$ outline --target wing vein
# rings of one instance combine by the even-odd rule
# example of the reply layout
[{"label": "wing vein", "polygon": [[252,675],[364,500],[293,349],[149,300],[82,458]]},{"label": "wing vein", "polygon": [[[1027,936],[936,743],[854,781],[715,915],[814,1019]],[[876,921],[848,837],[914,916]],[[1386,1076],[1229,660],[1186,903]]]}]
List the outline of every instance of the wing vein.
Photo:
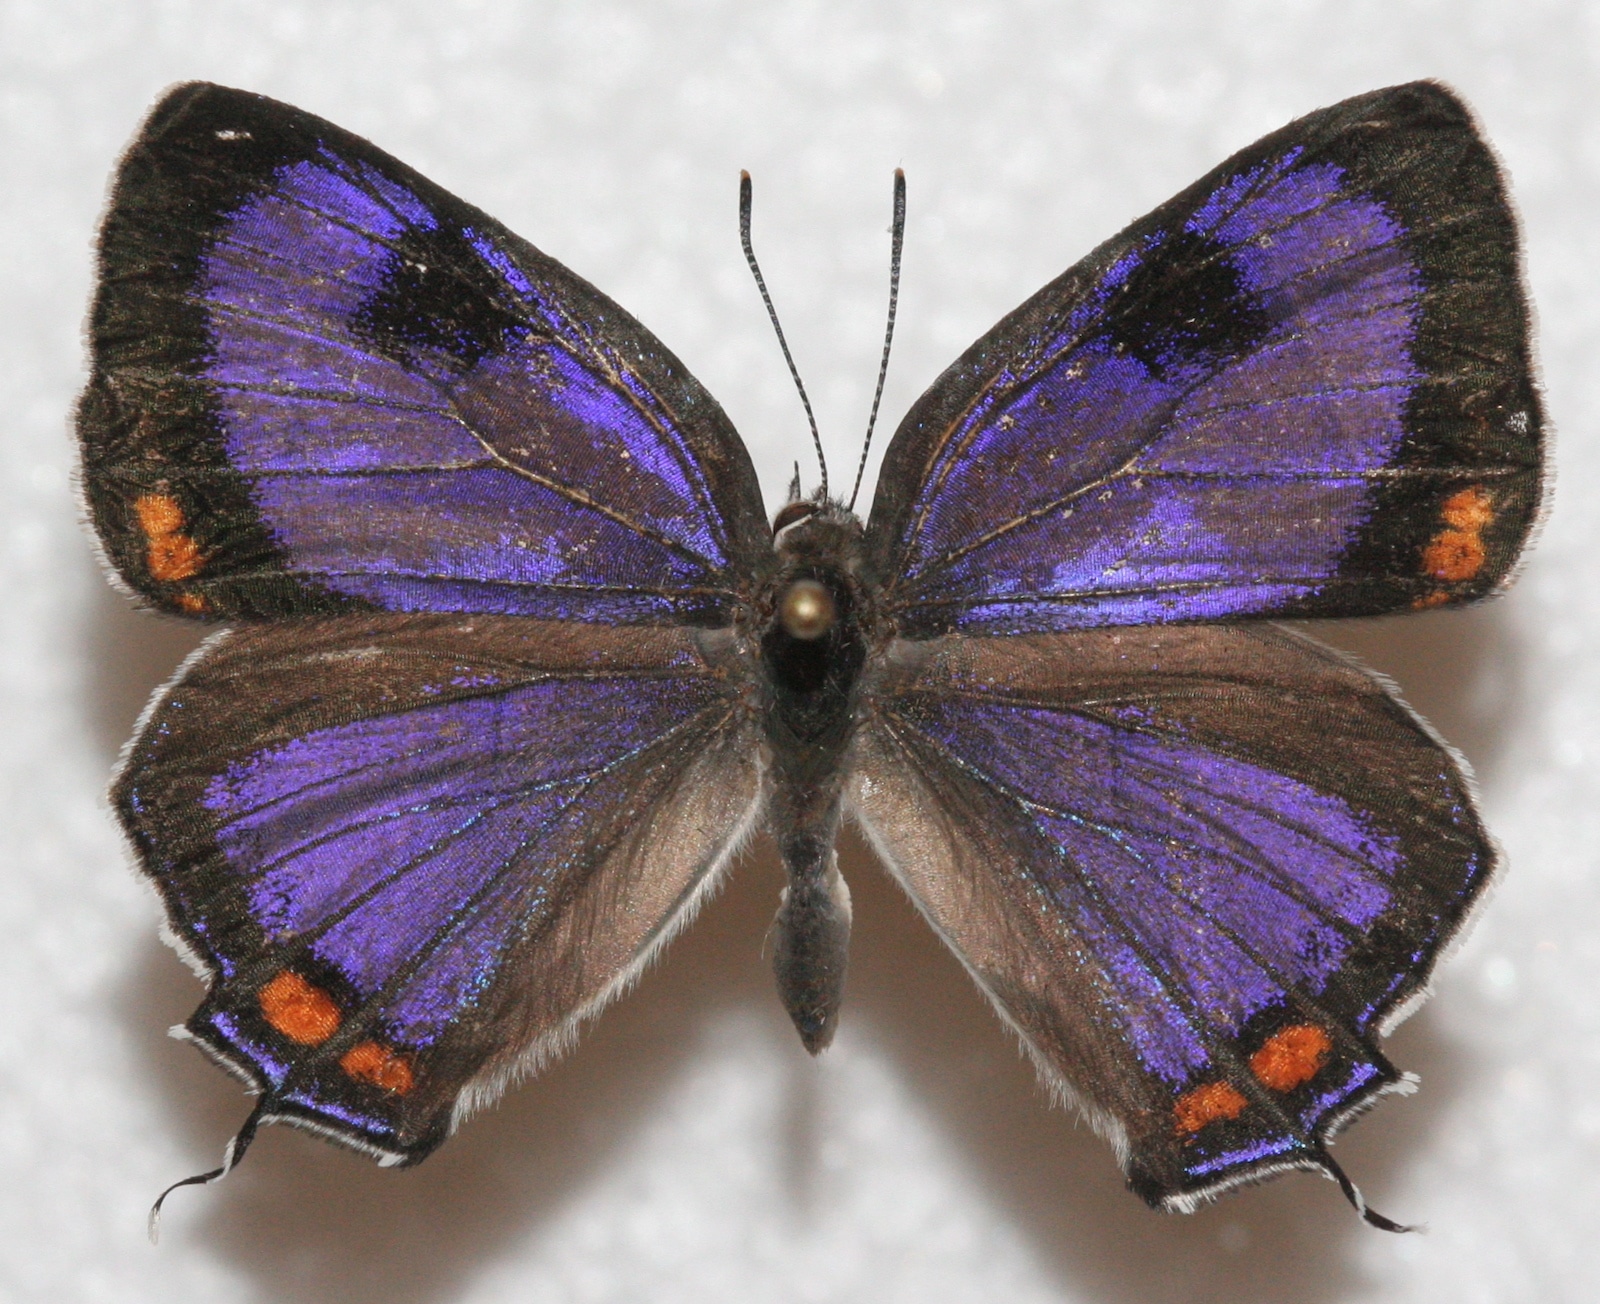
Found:
[{"label": "wing vein", "polygon": [[[1310,1138],[1302,1125],[1259,1086],[1235,1046],[1220,1036],[1189,996],[1181,981],[1153,954],[1072,857],[1061,851],[1056,860],[1074,877],[1107,926],[1131,950],[1147,973],[1166,995],[1173,1012],[1182,1020],[1211,1060],[1232,1070],[1227,1076],[1259,1106],[1278,1119],[1282,1127],[1304,1147]],[[945,764],[987,785],[989,778],[973,769],[965,760],[919,730],[918,734],[943,758]],[[1030,874],[1027,880],[1034,891],[1054,902],[1054,896]],[[890,715],[882,717],[892,737],[896,734]],[[898,740],[904,752],[915,753],[904,740]],[[923,766],[913,758],[912,764],[926,776]]]},{"label": "wing vein", "polygon": [[[518,864],[533,840],[533,834],[521,840],[513,852],[408,958],[406,962],[365,997],[333,1037],[316,1048],[314,1059],[328,1059],[341,1054],[361,1033],[361,1027],[369,1015],[406,986],[432,957],[447,944],[453,936],[475,920],[482,906]],[[624,764],[664,745],[671,739],[681,735],[714,707],[698,713],[586,776],[579,791],[562,809],[568,809],[605,776]],[[705,730],[708,734],[732,717],[727,711],[712,727]],[[549,826],[546,820],[540,832]]]}]

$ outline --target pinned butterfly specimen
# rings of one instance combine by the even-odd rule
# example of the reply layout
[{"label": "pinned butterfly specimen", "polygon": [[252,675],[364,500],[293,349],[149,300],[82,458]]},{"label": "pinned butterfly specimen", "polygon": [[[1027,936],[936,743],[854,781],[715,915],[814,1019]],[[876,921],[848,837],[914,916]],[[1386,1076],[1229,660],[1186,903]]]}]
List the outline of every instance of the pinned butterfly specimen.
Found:
[{"label": "pinned butterfly specimen", "polygon": [[833,843],[851,817],[1020,1040],[1046,1082],[1110,1138],[1135,1193],[1171,1210],[1290,1167],[1322,1170],[1365,1208],[1326,1147],[1341,1123],[1405,1081],[1378,1041],[1425,993],[1433,963],[1490,881],[1494,859],[1459,761],[1379,680],[1275,620],[1431,609],[1484,597],[1508,576],[1540,504],[1540,425],[1513,222],[1497,166],[1452,92],[1423,82],[1363,95],[1301,119],[1241,152],[1039,291],[939,376],[892,436],[867,522],[824,490],[767,516],[748,454],[720,407],[642,325],[548,256],[359,138],[283,103],[205,84],[182,85],[161,100],[122,163],[103,231],[90,382],[79,409],[86,502],[112,567],[155,609],[225,624],[151,705],[114,786],[115,808],[166,905],[172,936],[209,984],[186,1034],[260,1096],[220,1173],[266,1121],[301,1125],[395,1165],[419,1162],[466,1116],[560,1051],[695,913],[754,827],[770,829],[789,875],[771,943],[781,997],[808,1050],[827,1045],[841,1010],[851,909]]}]

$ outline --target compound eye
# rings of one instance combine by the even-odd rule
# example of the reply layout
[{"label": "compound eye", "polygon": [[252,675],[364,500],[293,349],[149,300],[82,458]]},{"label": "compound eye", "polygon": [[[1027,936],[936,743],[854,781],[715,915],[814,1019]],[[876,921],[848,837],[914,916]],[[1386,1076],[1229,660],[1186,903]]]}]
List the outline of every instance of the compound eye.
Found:
[{"label": "compound eye", "polygon": [[779,606],[779,622],[787,634],[799,640],[812,641],[825,635],[835,624],[837,613],[832,595],[824,585],[812,579],[801,579],[790,584],[783,594]]}]

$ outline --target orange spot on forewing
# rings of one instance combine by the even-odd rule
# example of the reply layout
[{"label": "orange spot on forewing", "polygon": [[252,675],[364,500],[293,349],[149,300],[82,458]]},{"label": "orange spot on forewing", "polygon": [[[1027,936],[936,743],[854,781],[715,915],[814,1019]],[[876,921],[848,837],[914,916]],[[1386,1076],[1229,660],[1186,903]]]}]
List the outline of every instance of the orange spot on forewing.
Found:
[{"label": "orange spot on forewing", "polygon": [[175,499],[166,494],[146,494],[135,500],[134,507],[141,528],[147,536],[154,538],[171,534],[183,529],[184,519],[181,507]]},{"label": "orange spot on forewing", "polygon": [[174,582],[193,577],[202,567],[204,559],[198,544],[184,531],[185,522],[181,506],[174,498],[165,494],[145,494],[134,501],[134,510],[147,541],[146,562],[152,578],[160,581]]},{"label": "orange spot on forewing", "polygon": [[1487,492],[1479,486],[1473,486],[1453,494],[1442,504],[1441,514],[1446,524],[1456,529],[1473,532],[1479,532],[1492,521],[1494,514],[1491,500]]},{"label": "orange spot on forewing", "polygon": [[269,1024],[291,1040],[304,1045],[317,1045],[331,1037],[341,1024],[342,1016],[330,995],[290,970],[282,970],[259,991],[259,1001],[264,1016]]},{"label": "orange spot on forewing", "polygon": [[202,595],[190,592],[184,592],[177,595],[177,602],[180,608],[186,612],[193,614],[200,614],[208,611],[209,605],[207,601]]},{"label": "orange spot on forewing", "polygon": [[1473,579],[1482,567],[1486,558],[1485,548],[1476,534],[1457,530],[1446,530],[1439,533],[1423,551],[1424,568],[1431,577],[1441,580],[1455,582]]},{"label": "orange spot on forewing", "polygon": [[1332,1048],[1331,1040],[1323,1029],[1314,1025],[1295,1025],[1283,1029],[1270,1038],[1250,1059],[1251,1071],[1263,1085],[1275,1091],[1286,1092],[1302,1085],[1316,1075],[1326,1063]]},{"label": "orange spot on forewing", "polygon": [[1422,551],[1423,570],[1429,577],[1448,582],[1460,582],[1475,578],[1487,560],[1487,551],[1480,534],[1494,519],[1493,503],[1488,493],[1478,485],[1452,493],[1441,505],[1440,514],[1445,528],[1439,531]]},{"label": "orange spot on forewing", "polygon": [[146,559],[152,577],[158,580],[172,582],[190,578],[201,569],[202,557],[197,543],[188,535],[176,534],[150,540]]},{"label": "orange spot on forewing", "polygon": [[397,1053],[375,1041],[370,1040],[357,1044],[340,1059],[341,1068],[350,1076],[400,1095],[406,1094],[414,1086],[414,1074],[408,1057]]},{"label": "orange spot on forewing", "polygon": [[1228,1083],[1216,1082],[1202,1085],[1179,1097],[1174,1106],[1174,1118],[1177,1131],[1181,1134],[1197,1132],[1212,1122],[1235,1119],[1249,1103],[1242,1093]]}]

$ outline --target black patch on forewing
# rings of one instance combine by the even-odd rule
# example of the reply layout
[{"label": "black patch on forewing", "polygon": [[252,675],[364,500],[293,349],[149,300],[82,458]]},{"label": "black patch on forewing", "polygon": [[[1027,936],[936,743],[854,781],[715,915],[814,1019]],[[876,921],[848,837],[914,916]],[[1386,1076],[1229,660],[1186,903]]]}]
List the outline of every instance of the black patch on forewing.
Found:
[{"label": "black patch on forewing", "polygon": [[501,350],[516,333],[527,333],[523,316],[505,304],[506,287],[483,261],[460,230],[450,225],[427,230],[411,227],[401,236],[379,293],[364,302],[348,323],[351,333],[391,359],[415,370],[419,348],[448,359],[457,372],[465,373],[485,357]]},{"label": "black patch on forewing", "polygon": [[[287,571],[287,559],[255,507],[247,480],[229,461],[215,402],[201,375],[214,350],[204,306],[191,298],[218,230],[242,205],[270,188],[279,170],[312,155],[320,138],[309,129],[316,120],[260,97],[198,84],[181,87],[158,105],[122,163],[100,239],[101,278],[88,325],[94,372],[77,410],[87,504],[111,562],[128,583],[164,609],[190,615],[175,604],[180,589],[203,595],[213,616],[255,616],[362,609],[366,603],[340,596]],[[206,563],[192,579],[175,585],[152,578],[132,503],[140,496],[156,492],[175,499]]]},{"label": "black patch on forewing", "polygon": [[[213,351],[205,305],[193,299],[206,255],[224,224],[245,203],[272,190],[281,170],[313,158],[384,203],[353,164],[369,166],[412,191],[433,212],[444,235],[419,242],[457,282],[450,313],[436,326],[418,320],[444,294],[396,262],[395,279],[375,292],[365,320],[370,337],[408,365],[428,362],[440,381],[497,344],[522,301],[460,234],[469,228],[495,244],[531,282],[544,307],[593,344],[601,372],[615,368],[670,415],[706,485],[731,550],[729,582],[748,579],[770,561],[770,534],[753,465],[725,413],[660,341],[594,287],[365,140],[289,105],[223,87],[197,83],[179,87],[158,104],[121,164],[101,239],[101,276],[91,320],[93,374],[78,415],[91,513],[111,560],[132,588],[179,615],[180,586],[154,581],[145,562],[146,542],[133,520],[132,503],[141,493],[160,492],[177,499],[207,562],[204,573],[182,584],[183,596],[203,595],[215,617],[268,617],[367,609],[373,604],[342,597],[295,571],[254,507],[249,480],[230,464],[204,369]],[[729,618],[729,598],[718,595],[686,618],[721,624]],[[539,313],[518,324],[525,333],[542,329]]]},{"label": "black patch on forewing", "polygon": [[[866,535],[865,574],[891,588],[907,562],[901,550],[911,508],[922,492],[937,442],[960,422],[978,393],[1059,336],[1120,257],[1149,246],[1156,261],[1168,262],[1157,241],[1184,225],[1220,185],[1297,149],[1296,168],[1328,163],[1344,170],[1346,194],[1376,197],[1407,232],[1398,249],[1418,267],[1425,294],[1411,354],[1421,378],[1405,404],[1405,440],[1375,490],[1369,522],[1349,545],[1338,572],[1307,597],[1263,616],[1346,616],[1379,614],[1442,598],[1454,602],[1483,595],[1504,579],[1531,530],[1540,502],[1541,421],[1514,223],[1500,173],[1465,109],[1444,86],[1421,82],[1374,91],[1308,115],[1251,145],[1104,245],[1020,306],[970,347],[911,408],[886,450]],[[1442,529],[1441,508],[1450,495],[1481,484],[1495,505],[1494,522],[1484,529],[1485,563],[1473,580],[1444,584],[1424,574],[1423,552]],[[1161,321],[1169,338],[1180,339],[1166,315],[1152,320],[1148,334],[1134,300],[1127,309],[1113,303],[1125,349],[1151,347]]]},{"label": "black patch on forewing", "polygon": [[1117,351],[1129,353],[1159,378],[1171,371],[1198,367],[1210,370],[1251,350],[1265,337],[1273,324],[1260,303],[1245,287],[1225,247],[1201,234],[1182,229],[1147,248],[1106,308],[1106,336]]},{"label": "black patch on forewing", "polygon": [[[258,514],[246,480],[229,463],[209,390],[200,382],[175,375],[156,380],[135,373],[96,374],[78,403],[77,426],[83,445],[85,498],[109,561],[128,584],[166,612],[197,615],[176,605],[180,592],[198,593],[211,607],[203,616],[268,616],[292,608],[330,612],[367,606],[361,600],[345,598],[286,573],[284,555]],[[170,497],[181,509],[186,534],[196,543],[204,564],[191,580],[162,582],[150,573],[146,540],[133,506],[140,497],[155,494]],[[152,319],[150,330],[159,333],[162,324]]]},{"label": "black patch on forewing", "polygon": [[[1373,122],[1407,124],[1404,132],[1349,129],[1318,156],[1346,170],[1351,189],[1373,195],[1408,232],[1401,244],[1417,266],[1425,294],[1410,351],[1422,381],[1408,394],[1403,417],[1405,435],[1390,467],[1413,473],[1379,482],[1370,522],[1344,556],[1324,595],[1306,602],[1319,615],[1367,614],[1406,606],[1432,592],[1447,591],[1454,601],[1483,596],[1505,577],[1527,539],[1539,507],[1542,412],[1533,377],[1527,306],[1522,291],[1516,226],[1498,167],[1461,104],[1436,84],[1421,83],[1370,96]],[[1483,487],[1493,501],[1495,518],[1481,534],[1487,555],[1480,572],[1469,580],[1444,585],[1426,576],[1423,552],[1441,529],[1443,501],[1470,485]]]}]

